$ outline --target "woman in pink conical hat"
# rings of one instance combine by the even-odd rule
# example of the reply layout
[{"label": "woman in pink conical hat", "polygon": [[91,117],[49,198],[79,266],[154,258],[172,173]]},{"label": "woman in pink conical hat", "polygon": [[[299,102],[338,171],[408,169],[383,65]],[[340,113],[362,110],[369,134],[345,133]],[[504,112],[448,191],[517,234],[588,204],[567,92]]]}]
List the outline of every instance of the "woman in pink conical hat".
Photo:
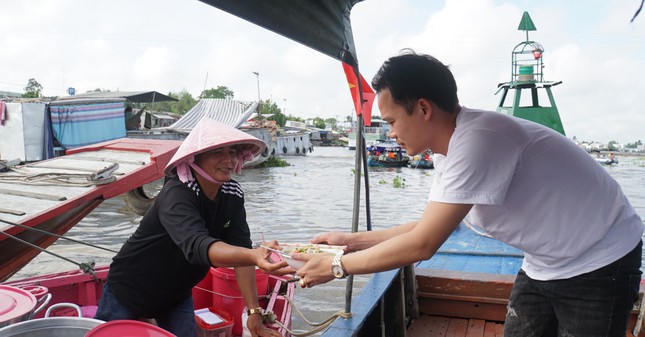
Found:
[{"label": "woman in pink conical hat", "polygon": [[[244,161],[251,160],[265,148],[264,142],[248,134],[208,118],[203,118],[188,135],[165,169],[166,182],[135,232],[126,242],[113,260],[95,318],[103,320],[154,318],[159,326],[179,336],[196,336],[192,293],[192,288],[206,276],[210,267],[235,267],[236,278],[247,308],[259,308],[255,279],[255,265],[264,271],[280,275],[292,272],[284,261],[273,263],[267,259],[271,253],[264,248],[251,249],[252,244],[244,206],[244,195],[239,183],[232,179],[233,172],[240,173]],[[250,314],[246,324],[253,336],[279,336],[278,332],[263,327],[260,315]],[[271,246],[277,249],[277,242],[271,242]]]}]

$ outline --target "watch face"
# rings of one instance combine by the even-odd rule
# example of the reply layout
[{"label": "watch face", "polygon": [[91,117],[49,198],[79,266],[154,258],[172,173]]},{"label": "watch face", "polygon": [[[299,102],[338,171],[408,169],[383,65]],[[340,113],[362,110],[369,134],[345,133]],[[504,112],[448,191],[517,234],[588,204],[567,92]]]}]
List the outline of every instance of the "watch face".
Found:
[{"label": "watch face", "polygon": [[332,263],[332,272],[335,278],[343,278],[346,274],[342,267],[339,254],[337,255],[333,258]]}]

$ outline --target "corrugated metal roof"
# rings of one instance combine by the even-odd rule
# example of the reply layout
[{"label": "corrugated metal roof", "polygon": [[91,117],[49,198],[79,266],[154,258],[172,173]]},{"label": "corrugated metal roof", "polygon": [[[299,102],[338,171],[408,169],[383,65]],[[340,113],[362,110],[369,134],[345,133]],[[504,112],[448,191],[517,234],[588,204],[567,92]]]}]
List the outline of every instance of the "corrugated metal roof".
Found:
[{"label": "corrugated metal roof", "polygon": [[70,100],[91,98],[99,98],[103,99],[116,98],[124,98],[136,103],[142,103],[166,101],[176,101],[178,100],[155,91],[115,91],[109,92],[89,92],[71,96],[58,97],[58,100]]},{"label": "corrugated metal roof", "polygon": [[59,100],[50,102],[50,106],[62,106],[74,105],[97,104],[103,103],[122,102],[126,102],[126,98],[115,97],[113,98],[85,98],[71,99]]},{"label": "corrugated metal roof", "polygon": [[245,103],[229,99],[201,99],[197,104],[182,117],[168,128],[177,132],[187,133],[191,131],[194,126],[205,116],[213,119],[221,123],[238,128],[256,111],[258,102]]}]

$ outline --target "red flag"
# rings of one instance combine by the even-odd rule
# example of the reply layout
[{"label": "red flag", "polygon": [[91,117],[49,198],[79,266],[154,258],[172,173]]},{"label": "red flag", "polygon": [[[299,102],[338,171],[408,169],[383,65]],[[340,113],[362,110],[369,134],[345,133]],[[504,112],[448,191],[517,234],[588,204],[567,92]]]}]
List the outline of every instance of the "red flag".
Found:
[{"label": "red flag", "polygon": [[357,116],[363,114],[364,125],[369,126],[371,123],[371,115],[372,107],[375,97],[375,93],[365,79],[360,75],[361,80],[362,98],[362,105],[359,89],[357,77],[353,67],[343,62],[342,65],[344,70],[355,107],[355,109]]}]

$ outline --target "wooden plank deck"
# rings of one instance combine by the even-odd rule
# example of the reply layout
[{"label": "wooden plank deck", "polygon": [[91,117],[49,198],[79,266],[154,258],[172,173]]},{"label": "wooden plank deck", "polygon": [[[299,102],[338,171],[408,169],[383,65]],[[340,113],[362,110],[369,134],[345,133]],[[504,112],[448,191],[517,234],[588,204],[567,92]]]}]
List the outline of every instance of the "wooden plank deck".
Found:
[{"label": "wooden plank deck", "polygon": [[407,337],[503,337],[503,324],[497,322],[487,321],[479,319],[472,319],[452,318],[437,316],[423,315],[415,319],[407,330]]}]

